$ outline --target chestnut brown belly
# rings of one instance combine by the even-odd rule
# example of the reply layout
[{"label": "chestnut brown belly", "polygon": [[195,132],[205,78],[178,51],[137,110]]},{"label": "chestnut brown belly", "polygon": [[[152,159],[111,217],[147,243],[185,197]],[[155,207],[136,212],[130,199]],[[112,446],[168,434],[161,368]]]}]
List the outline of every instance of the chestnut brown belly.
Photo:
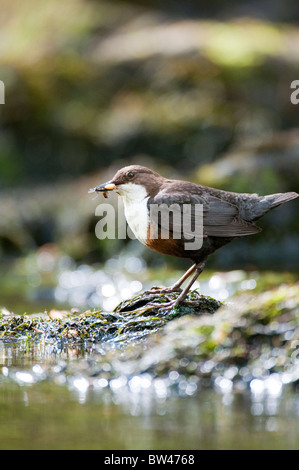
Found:
[{"label": "chestnut brown belly", "polygon": [[175,240],[171,238],[169,239],[147,239],[146,243],[145,243],[147,247],[159,253],[173,256],[178,257],[186,258],[190,258],[190,252],[187,252],[184,248],[184,244],[179,240]]},{"label": "chestnut brown belly", "polygon": [[184,241],[179,239],[160,239],[162,238],[154,239],[149,239],[148,237],[144,244],[149,248],[157,252],[162,254],[169,255],[177,257],[190,259],[197,263],[207,259],[208,256],[219,248],[229,243],[232,239],[228,237],[207,237],[204,238],[202,247],[198,250],[185,250]]}]

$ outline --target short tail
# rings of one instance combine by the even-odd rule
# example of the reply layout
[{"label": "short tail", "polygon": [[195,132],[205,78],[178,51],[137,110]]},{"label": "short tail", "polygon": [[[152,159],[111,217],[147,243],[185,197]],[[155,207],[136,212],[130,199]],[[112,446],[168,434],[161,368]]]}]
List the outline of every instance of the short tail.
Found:
[{"label": "short tail", "polygon": [[264,215],[269,211],[274,208],[279,206],[280,205],[290,201],[298,197],[299,195],[298,193],[294,192],[288,192],[286,193],[278,193],[260,197],[258,205],[256,206],[255,217],[252,219],[253,221],[258,219]]},{"label": "short tail", "polygon": [[269,210],[278,206],[282,204],[290,201],[298,197],[298,193],[294,192],[289,192],[285,193],[278,193],[262,197],[269,205]]}]

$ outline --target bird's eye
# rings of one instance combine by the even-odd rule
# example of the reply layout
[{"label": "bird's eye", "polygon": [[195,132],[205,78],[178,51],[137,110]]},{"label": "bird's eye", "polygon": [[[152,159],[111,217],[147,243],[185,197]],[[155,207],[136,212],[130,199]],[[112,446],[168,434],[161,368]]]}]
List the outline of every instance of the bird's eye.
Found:
[{"label": "bird's eye", "polygon": [[135,174],[133,173],[135,172],[130,171],[128,172],[127,173],[127,177],[131,179],[133,178]]}]

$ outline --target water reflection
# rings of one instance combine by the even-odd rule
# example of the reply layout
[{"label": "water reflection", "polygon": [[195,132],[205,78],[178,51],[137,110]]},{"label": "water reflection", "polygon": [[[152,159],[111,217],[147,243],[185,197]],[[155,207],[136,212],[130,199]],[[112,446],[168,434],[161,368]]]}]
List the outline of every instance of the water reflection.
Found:
[{"label": "water reflection", "polygon": [[[142,402],[148,403],[161,402],[172,397],[183,397],[200,395],[207,387],[205,379],[196,375],[185,375],[173,369],[164,377],[157,377],[147,372],[135,374],[131,364],[127,364],[123,369],[121,364],[98,363],[92,352],[81,352],[77,350],[70,352],[70,348],[59,356],[53,349],[51,353],[41,355],[38,347],[23,359],[16,355],[15,360],[11,360],[14,355],[10,344],[0,350],[0,363],[4,364],[1,370],[0,383],[11,381],[23,386],[33,385],[43,381],[50,381],[56,384],[65,386],[74,393],[80,403],[84,403],[89,400],[90,396],[102,396],[104,389],[106,394],[113,403],[125,405],[138,402],[140,411],[142,414]],[[273,415],[277,414],[282,395],[288,389],[287,384],[290,380],[290,371],[280,374],[274,373],[262,378],[252,378],[249,382],[249,387],[244,386],[247,378],[244,373],[245,381],[238,380],[234,381],[234,377],[239,373],[238,367],[232,366],[226,370],[223,375],[219,374],[213,380],[213,387],[215,392],[223,397],[223,404],[230,404],[236,394],[250,392],[251,413],[256,416],[264,413]],[[201,367],[204,372],[212,369],[207,360]],[[298,373],[298,367],[294,373]],[[35,362],[39,358],[40,362]]]},{"label": "water reflection", "polygon": [[[0,343],[0,410],[2,400],[10,414],[9,422],[5,428],[0,424],[0,440],[4,447],[10,435],[10,426],[21,430],[24,425],[23,420],[32,424],[36,432],[49,437],[48,429],[56,429],[47,441],[29,441],[23,432],[18,441],[9,441],[11,448],[16,448],[19,441],[24,448],[68,448],[70,442],[64,438],[75,433],[71,448],[211,448],[296,448],[299,437],[299,396],[292,388],[298,369],[295,363],[293,370],[263,375],[260,367],[255,368],[255,378],[248,367],[229,366],[212,377],[212,389],[204,376],[216,370],[213,360],[204,361],[201,366],[202,377],[190,372],[196,365],[182,357],[181,370],[171,369],[161,377],[149,372],[137,371],[134,360],[121,361],[122,349],[118,352],[114,343],[85,346],[66,346],[60,349],[56,346],[20,341],[11,344]],[[99,432],[98,436],[109,435],[105,444],[92,432],[96,427]],[[85,433],[85,444],[79,439],[83,428]],[[164,428],[167,422],[167,432],[161,435],[159,429]],[[1,421],[5,421],[3,410]],[[186,375],[182,370],[189,371]]]},{"label": "water reflection", "polygon": [[[67,364],[60,360],[57,364],[45,368],[45,365],[35,364],[28,370],[19,370],[2,366],[2,379],[0,375],[1,388],[12,381],[21,386],[30,386],[51,378],[56,385],[66,385],[78,402],[82,404],[93,400],[97,397],[101,400],[105,397],[104,401],[120,405],[135,415],[153,412],[157,406],[174,397],[199,397],[206,393],[206,389],[197,376],[186,377],[176,371],[171,371],[166,378],[154,377],[148,373],[130,376],[120,375],[110,380],[104,377],[93,377],[76,372],[72,375],[67,369]],[[250,395],[246,392],[244,396],[249,399],[250,407],[250,412],[254,417],[264,414],[273,416],[279,414],[282,401],[284,396],[292,397],[291,389],[284,386],[279,374],[271,374],[266,380],[253,379],[250,383]],[[214,382],[214,396],[221,396],[223,405],[231,405],[240,391],[231,380],[223,376],[218,376]],[[295,406],[292,412],[299,416],[299,408]],[[299,396],[293,395],[294,405],[298,402]]]},{"label": "water reflection", "polygon": [[[77,375],[68,380],[68,388],[43,382],[33,384],[29,382],[38,370],[29,373],[18,373],[18,382],[14,386],[4,378],[0,379],[0,405],[5,402],[5,414],[10,420],[5,420],[3,412],[0,427],[0,448],[43,448],[154,449],[188,449],[264,448],[285,449],[297,447],[299,434],[298,399],[287,388],[279,395],[274,396],[266,394],[262,397],[251,394],[238,394],[227,388],[228,382],[218,381],[223,383],[218,391],[201,389],[200,393],[194,391],[198,385],[194,383],[185,384],[173,373],[171,380],[182,384],[185,391],[192,389],[190,394],[185,393],[184,398],[174,395],[170,397],[165,381],[146,375],[133,377],[129,380],[121,376],[112,380],[110,388],[105,378],[97,378],[91,387],[88,378]],[[24,433],[25,422],[27,431]]]}]

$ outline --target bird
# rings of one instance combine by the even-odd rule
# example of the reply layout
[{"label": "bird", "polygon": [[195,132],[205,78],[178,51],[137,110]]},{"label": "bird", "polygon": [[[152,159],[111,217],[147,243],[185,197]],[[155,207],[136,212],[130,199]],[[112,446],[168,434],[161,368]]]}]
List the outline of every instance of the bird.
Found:
[{"label": "bird", "polygon": [[[156,293],[164,293],[179,292],[177,297],[163,304],[163,309],[170,310],[183,303],[193,303],[186,300],[187,295],[195,281],[202,272],[210,255],[223,246],[240,237],[256,234],[263,230],[254,223],[272,209],[292,200],[299,196],[296,192],[279,193],[262,196],[250,193],[237,193],[205,186],[192,182],[164,177],[155,171],[146,167],[138,165],[129,165],[117,171],[114,177],[109,181],[89,190],[89,192],[103,193],[105,197],[112,191],[117,193],[123,200],[126,220],[132,231],[138,240],[150,249],[159,253],[177,257],[190,259],[193,264],[178,281],[169,287],[161,288],[154,287],[149,292]],[[192,234],[196,237],[190,226],[186,234],[182,219],[175,219],[175,214],[170,218],[163,210],[158,218],[153,216],[152,207],[173,207],[182,214],[185,207],[189,207],[190,222],[194,229],[197,214],[201,215],[202,224],[198,226],[198,239],[200,243],[194,247],[186,244]],[[185,289],[180,287],[188,280]]]}]

